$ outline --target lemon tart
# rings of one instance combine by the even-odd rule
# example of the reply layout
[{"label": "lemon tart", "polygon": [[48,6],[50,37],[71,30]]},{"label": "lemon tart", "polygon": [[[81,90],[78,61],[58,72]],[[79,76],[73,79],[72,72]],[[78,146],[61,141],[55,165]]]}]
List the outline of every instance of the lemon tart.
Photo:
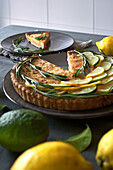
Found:
[{"label": "lemon tart", "polygon": [[[67,52],[68,57],[67,58],[69,65],[69,70],[64,70],[64,69],[53,64],[47,61],[42,59],[37,55],[33,55],[18,63],[12,68],[11,73],[11,80],[15,90],[24,100],[35,105],[51,109],[60,110],[68,110],[72,111],[83,110],[88,110],[100,108],[109,105],[113,103],[113,95],[112,91],[113,87],[113,80],[111,76],[110,82],[105,80],[109,76],[108,72],[112,67],[107,70],[103,66],[99,65],[99,59],[96,58],[99,56],[94,53],[90,57],[88,52],[85,54],[82,52],[72,50]],[[90,59],[92,60],[92,56],[95,64],[91,64]],[[103,61],[102,60],[104,66],[104,59]],[[75,66],[77,68],[74,68],[74,64]]]}]

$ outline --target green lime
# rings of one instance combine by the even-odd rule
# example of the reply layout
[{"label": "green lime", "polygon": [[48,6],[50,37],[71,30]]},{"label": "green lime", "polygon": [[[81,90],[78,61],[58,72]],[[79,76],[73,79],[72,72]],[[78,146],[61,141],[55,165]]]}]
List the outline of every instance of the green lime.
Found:
[{"label": "green lime", "polygon": [[16,152],[20,152],[25,150],[42,142],[46,140],[49,134],[49,126],[47,121],[45,117],[41,114],[35,111],[24,109],[19,109],[21,110],[16,110],[10,111],[1,116],[0,121],[0,143],[1,145],[9,150]]}]

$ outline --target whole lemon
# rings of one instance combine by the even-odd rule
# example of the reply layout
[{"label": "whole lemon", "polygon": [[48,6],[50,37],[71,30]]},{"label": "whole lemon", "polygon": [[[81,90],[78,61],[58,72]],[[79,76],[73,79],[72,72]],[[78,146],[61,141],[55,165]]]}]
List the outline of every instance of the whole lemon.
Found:
[{"label": "whole lemon", "polygon": [[113,36],[111,36],[103,38],[101,41],[96,42],[96,46],[97,46],[100,52],[104,52],[104,54],[109,56],[113,56]]},{"label": "whole lemon", "polygon": [[113,168],[113,129],[112,129],[106,133],[101,139],[98,145],[96,156],[96,160],[98,165],[104,170],[112,170]]},{"label": "whole lemon", "polygon": [[54,142],[46,142],[42,144],[40,144],[30,149],[26,150],[23,154],[19,156],[11,168],[11,170],[93,170],[93,168],[91,163],[86,161],[74,147],[66,143],[57,141],[52,141]]}]

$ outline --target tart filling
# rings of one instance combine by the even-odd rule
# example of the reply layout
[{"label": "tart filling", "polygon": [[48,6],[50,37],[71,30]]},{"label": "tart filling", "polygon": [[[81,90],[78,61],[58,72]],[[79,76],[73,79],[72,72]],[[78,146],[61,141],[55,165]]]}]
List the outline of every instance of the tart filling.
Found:
[{"label": "tart filling", "polygon": [[44,49],[45,49],[50,39],[50,33],[48,32],[45,32],[41,33],[26,33],[25,35],[28,41],[32,43],[31,44],[39,48]]},{"label": "tart filling", "polygon": [[[86,110],[99,108],[113,103],[113,95],[112,91],[113,85],[113,76],[112,68],[112,63],[109,59],[109,69],[106,70],[106,57],[97,57],[100,56],[90,52],[88,53],[76,51],[70,51],[67,53],[68,57],[69,68],[74,68],[75,63],[76,69],[65,70],[51,63],[40,58],[36,54],[29,58],[26,58],[25,60],[18,63],[14,66],[11,72],[11,79],[14,87],[17,92],[24,100],[39,106],[48,108],[52,109],[65,110]],[[72,62],[73,58],[77,61]],[[110,60],[112,61],[112,56]],[[110,74],[107,73],[110,72]]]}]

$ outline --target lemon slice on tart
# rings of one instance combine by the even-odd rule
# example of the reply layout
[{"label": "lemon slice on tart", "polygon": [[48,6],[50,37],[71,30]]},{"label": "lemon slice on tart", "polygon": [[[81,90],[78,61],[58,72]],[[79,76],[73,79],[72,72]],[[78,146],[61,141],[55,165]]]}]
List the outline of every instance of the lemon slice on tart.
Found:
[{"label": "lemon slice on tart", "polygon": [[31,85],[26,79],[25,84],[25,86],[34,88],[35,87],[32,83]]},{"label": "lemon slice on tart", "polygon": [[93,85],[96,85],[101,84],[101,81],[95,81],[95,82],[87,84],[84,84],[77,87],[83,88],[84,87],[89,87]]},{"label": "lemon slice on tart", "polygon": [[67,87],[63,87],[61,88],[55,87],[55,89],[62,90],[68,92],[75,92],[77,90],[84,88],[89,88],[93,86],[96,86],[97,84],[101,84],[101,81],[95,81],[97,82],[87,84],[77,85],[79,86]]},{"label": "lemon slice on tart", "polygon": [[71,85],[61,84],[48,84],[50,85],[56,88],[56,87],[60,88],[65,87],[71,87]]},{"label": "lemon slice on tart", "polygon": [[93,77],[95,77],[102,74],[103,72],[104,74],[104,68],[102,67],[98,67],[96,68],[86,76],[86,78]]},{"label": "lemon slice on tart", "polygon": [[[46,91],[50,91],[51,89],[38,85],[37,88],[39,90]],[[25,86],[33,88],[34,88],[36,87],[32,84],[30,84],[26,79]]]},{"label": "lemon slice on tart", "polygon": [[80,78],[68,81],[61,81],[61,84],[71,85],[76,86],[77,85],[86,84],[90,82],[91,82],[92,78],[93,77],[88,77],[90,78],[78,79]]}]

